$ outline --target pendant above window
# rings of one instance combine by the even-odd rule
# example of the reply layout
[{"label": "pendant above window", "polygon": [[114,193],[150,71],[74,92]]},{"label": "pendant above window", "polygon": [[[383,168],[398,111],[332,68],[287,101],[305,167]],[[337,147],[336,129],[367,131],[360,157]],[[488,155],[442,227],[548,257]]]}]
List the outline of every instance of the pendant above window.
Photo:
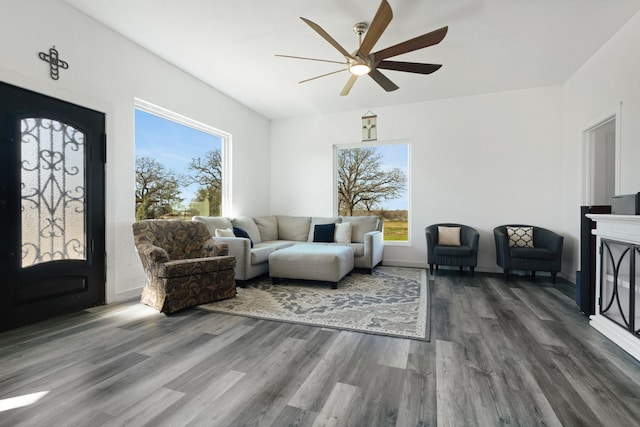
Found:
[{"label": "pendant above window", "polygon": [[377,115],[369,111],[362,117],[362,141],[373,141],[377,140]]}]

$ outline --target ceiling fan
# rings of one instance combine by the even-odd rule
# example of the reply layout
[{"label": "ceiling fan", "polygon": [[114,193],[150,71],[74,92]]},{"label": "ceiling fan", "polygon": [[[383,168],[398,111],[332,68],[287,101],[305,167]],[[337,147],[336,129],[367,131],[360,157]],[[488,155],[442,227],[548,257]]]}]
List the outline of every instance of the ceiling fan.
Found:
[{"label": "ceiling fan", "polygon": [[[346,65],[345,68],[298,82],[303,83],[347,70],[352,74],[340,94],[344,96],[348,94],[359,76],[367,74],[386,91],[393,91],[400,88],[378,70],[383,69],[422,74],[429,74],[438,70],[443,65],[410,62],[390,61],[386,59],[440,43],[445,36],[448,30],[447,26],[375,52],[370,52],[394,16],[387,0],[382,1],[369,27],[366,23],[356,23],[353,29],[359,39],[359,48],[351,54],[317,24],[303,17],[301,19],[342,54],[347,62],[345,62],[287,55],[275,55],[281,57],[336,63]],[[364,33],[364,40],[361,38]]]}]

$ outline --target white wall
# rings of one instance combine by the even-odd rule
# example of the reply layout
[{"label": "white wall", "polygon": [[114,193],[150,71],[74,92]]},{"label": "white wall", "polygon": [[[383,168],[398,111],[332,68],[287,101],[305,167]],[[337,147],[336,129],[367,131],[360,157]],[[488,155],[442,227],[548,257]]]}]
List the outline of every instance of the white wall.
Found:
[{"label": "white wall", "polygon": [[[425,226],[439,222],[460,222],[474,227],[480,232],[479,271],[499,271],[495,263],[495,249],[492,230],[495,226],[507,223],[530,223],[554,230],[562,229],[561,213],[562,193],[562,88],[557,86],[388,107],[370,108],[378,117],[378,141],[406,139],[411,145],[410,182],[411,186],[410,243],[406,245],[386,245],[384,260],[386,264],[426,266]],[[287,213],[303,215],[333,215],[333,145],[359,142],[361,138],[361,117],[367,111],[351,111],[337,114],[279,120],[272,122],[271,133],[272,195],[271,210],[275,213]]]},{"label": "white wall", "polygon": [[[640,168],[638,164],[640,160],[640,57],[637,44],[640,39],[640,13],[638,13],[616,34],[579,70],[565,84],[563,90],[564,107],[562,152],[563,188],[564,199],[562,216],[565,231],[572,236],[579,236],[579,221],[578,206],[585,204],[584,195],[585,190],[584,177],[583,151],[585,147],[583,136],[583,132],[606,116],[620,113],[618,138],[620,139],[619,162],[620,167],[619,171],[620,181],[617,194],[626,194],[640,192]],[[571,250],[572,258],[566,257],[564,261],[566,271],[571,272],[579,269],[579,254],[577,250]],[[568,243],[570,247],[577,247],[579,240],[573,237]]]},{"label": "white wall", "polygon": [[[60,0],[33,0],[11,1],[3,0],[0,13],[0,80],[38,92],[88,107],[106,113],[108,161],[106,169],[107,203],[107,302],[138,295],[145,279],[140,262],[134,250],[131,229],[134,218],[134,96],[233,134],[232,149],[233,211],[228,214],[250,213],[265,214],[269,205],[269,164],[263,160],[269,157],[269,121],[261,116],[78,12]],[[38,52],[47,51],[52,45],[56,46],[61,58],[69,63],[69,70],[61,70],[59,81],[49,78],[48,65],[38,58]]]}]

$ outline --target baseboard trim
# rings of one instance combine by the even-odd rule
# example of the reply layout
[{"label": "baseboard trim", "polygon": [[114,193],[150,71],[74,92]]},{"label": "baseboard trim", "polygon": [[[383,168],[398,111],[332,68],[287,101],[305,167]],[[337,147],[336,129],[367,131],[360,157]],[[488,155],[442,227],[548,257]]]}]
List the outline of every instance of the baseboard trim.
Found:
[{"label": "baseboard trim", "polygon": [[135,288],[131,289],[121,292],[116,293],[116,301],[114,302],[120,302],[128,300],[135,298],[139,298],[142,292],[142,287],[138,288]]}]

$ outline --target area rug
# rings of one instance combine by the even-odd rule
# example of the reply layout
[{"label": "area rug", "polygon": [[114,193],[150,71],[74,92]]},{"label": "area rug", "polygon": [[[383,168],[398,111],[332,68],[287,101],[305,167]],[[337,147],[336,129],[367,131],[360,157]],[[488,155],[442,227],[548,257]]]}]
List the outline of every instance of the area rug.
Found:
[{"label": "area rug", "polygon": [[375,269],[373,274],[354,272],[341,280],[337,289],[332,289],[330,284],[320,282],[282,279],[278,285],[273,285],[268,277],[263,278],[247,283],[245,288],[238,288],[237,298],[197,306],[204,310],[270,320],[289,322],[330,328],[428,341],[430,337],[429,312],[429,286],[425,269],[381,266]]}]

